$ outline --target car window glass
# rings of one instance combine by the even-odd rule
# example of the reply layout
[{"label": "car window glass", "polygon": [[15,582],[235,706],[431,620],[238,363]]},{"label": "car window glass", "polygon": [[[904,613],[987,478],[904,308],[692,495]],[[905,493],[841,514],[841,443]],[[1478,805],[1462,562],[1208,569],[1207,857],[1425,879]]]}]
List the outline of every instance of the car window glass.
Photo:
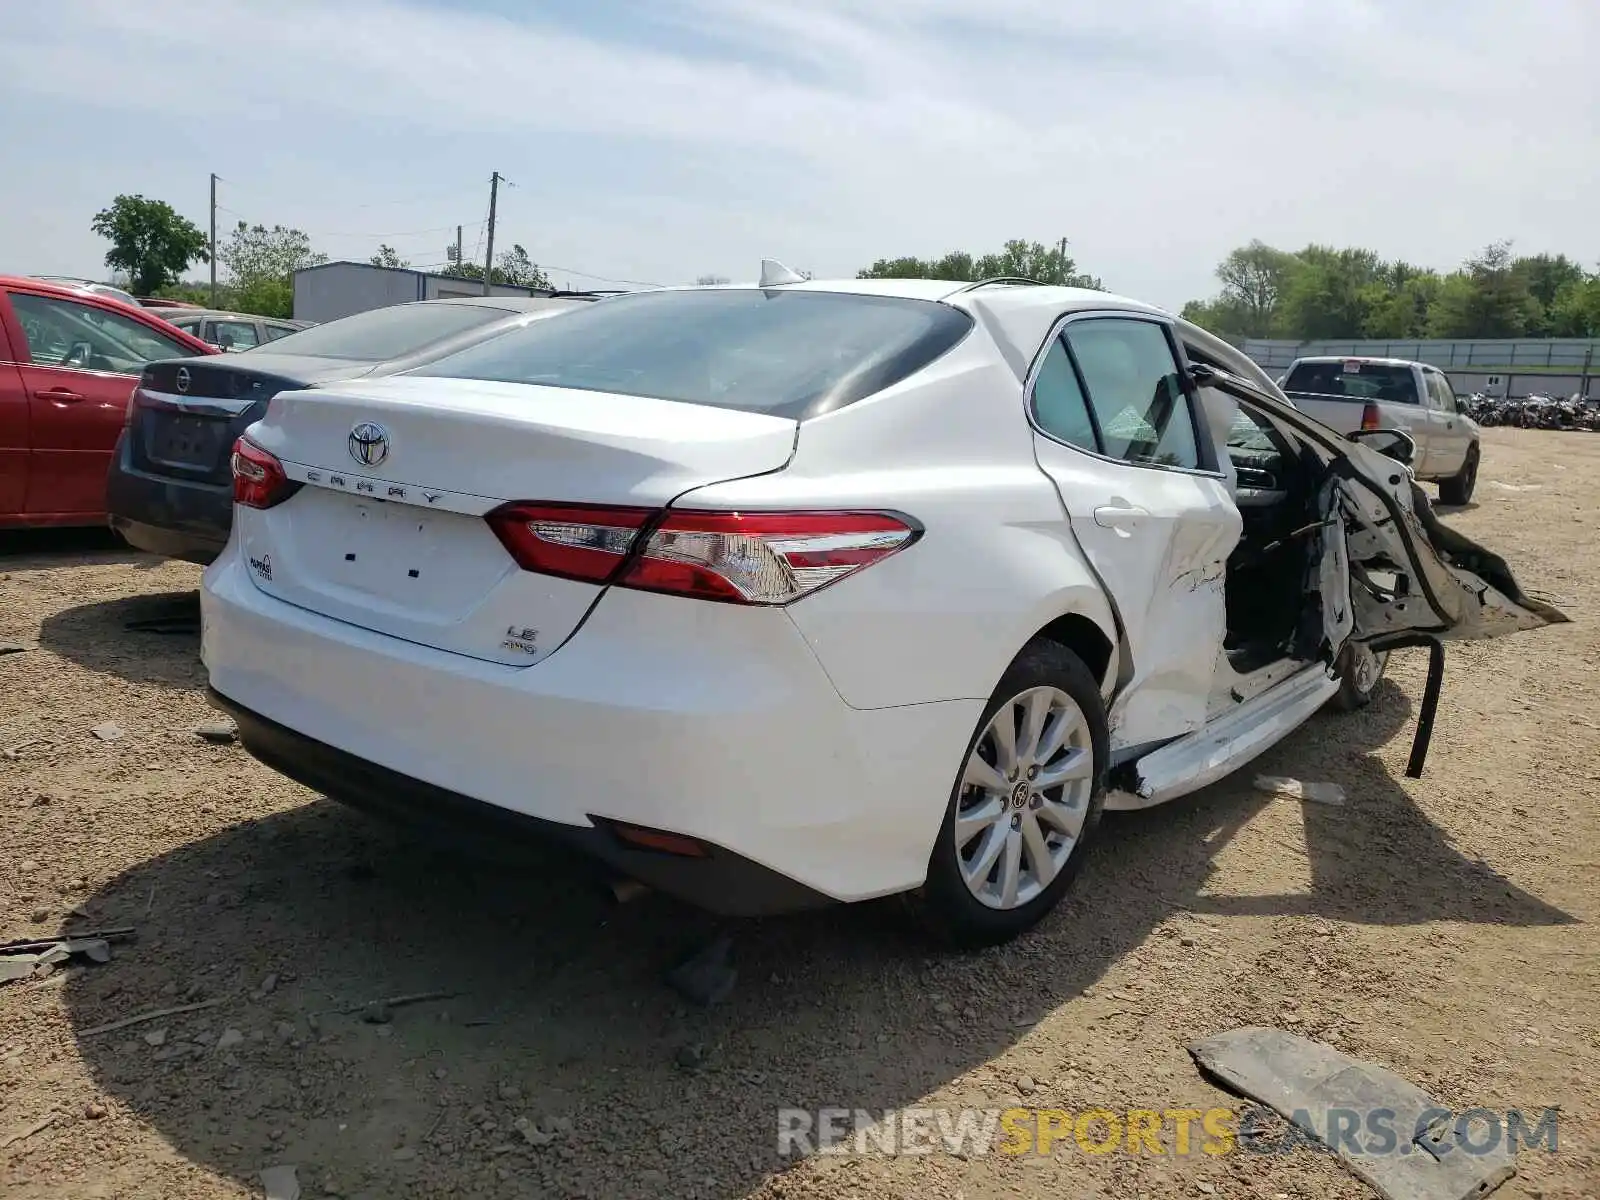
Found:
[{"label": "car window glass", "polygon": [[1299,363],[1290,370],[1282,386],[1286,393],[1357,402],[1377,401],[1381,402],[1415,404],[1419,402],[1414,374],[1409,366],[1349,360]]},{"label": "car window glass", "polygon": [[193,351],[176,340],[166,338],[136,320],[103,309],[59,298],[13,293],[9,296],[28,343],[29,360],[36,365],[136,374],[151,360],[191,355]]},{"label": "car window glass", "polygon": [[267,341],[273,341],[299,331],[292,326],[272,324],[268,323],[265,327]]},{"label": "car window glass", "polygon": [[1175,359],[1163,328],[1154,322],[1116,318],[1095,318],[1069,324],[1065,336],[1083,376],[1106,454],[1140,464],[1196,468],[1199,464],[1193,419]]},{"label": "car window glass", "polygon": [[[579,389],[593,393],[642,396],[806,419],[841,408],[896,384],[924,368],[961,341],[972,328],[972,318],[953,306],[910,298],[774,288],[721,288],[642,291],[575,308],[556,319],[528,321],[520,328],[420,368],[413,374]],[[286,349],[309,336],[301,333],[281,343]]]},{"label": "car window glass", "polygon": [[382,362],[402,357],[479,328],[506,321],[515,314],[503,308],[477,304],[433,301],[403,303],[359,313],[285,336],[281,352],[343,360]]},{"label": "car window glass", "polygon": [[253,322],[219,320],[211,323],[209,341],[226,349],[237,350],[246,350],[259,344],[257,329]]},{"label": "car window glass", "polygon": [[1033,412],[1039,427],[1051,436],[1085,449],[1098,452],[1099,448],[1085,398],[1065,346],[1059,337],[1052,342],[1035,378],[1033,394]]}]

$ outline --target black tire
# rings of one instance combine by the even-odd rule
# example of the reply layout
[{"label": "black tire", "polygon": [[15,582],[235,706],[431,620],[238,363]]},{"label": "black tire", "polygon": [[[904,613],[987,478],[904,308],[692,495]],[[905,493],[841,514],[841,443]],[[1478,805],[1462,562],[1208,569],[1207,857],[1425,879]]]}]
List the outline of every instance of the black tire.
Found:
[{"label": "black tire", "polygon": [[987,704],[961,758],[962,772],[976,744],[1001,706],[1029,689],[1044,686],[1060,688],[1080,707],[1088,727],[1094,764],[1088,809],[1076,843],[1055,879],[1035,899],[1014,909],[994,909],[982,903],[968,888],[960,872],[954,826],[962,790],[961,774],[954,782],[923,886],[907,897],[913,912],[926,930],[939,941],[966,949],[1006,943],[1035,925],[1056,906],[1071,885],[1093,845],[1104,802],[1109,751],[1109,731],[1105,708],[1093,676],[1076,655],[1055,642],[1037,640],[1029,643],[1008,668]]},{"label": "black tire", "polygon": [[1383,652],[1376,671],[1363,685],[1353,667],[1358,648],[1348,643],[1338,661],[1337,672],[1340,682],[1340,689],[1329,702],[1331,707],[1342,712],[1355,712],[1369,705],[1385,672],[1387,663],[1387,652]]},{"label": "black tire", "polygon": [[1457,506],[1468,504],[1474,491],[1478,472],[1480,453],[1476,442],[1469,450],[1465,461],[1461,469],[1455,476],[1440,481],[1440,502],[1445,505]]}]

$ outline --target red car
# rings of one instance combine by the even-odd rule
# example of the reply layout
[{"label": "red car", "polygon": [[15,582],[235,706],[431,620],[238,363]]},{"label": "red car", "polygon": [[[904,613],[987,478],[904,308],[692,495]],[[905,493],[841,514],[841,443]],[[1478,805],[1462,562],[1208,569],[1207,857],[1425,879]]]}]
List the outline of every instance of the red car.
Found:
[{"label": "red car", "polygon": [[0,275],[0,527],[105,525],[106,477],[136,381],[149,361],[217,353],[216,349],[145,310],[104,296],[35,279]]}]

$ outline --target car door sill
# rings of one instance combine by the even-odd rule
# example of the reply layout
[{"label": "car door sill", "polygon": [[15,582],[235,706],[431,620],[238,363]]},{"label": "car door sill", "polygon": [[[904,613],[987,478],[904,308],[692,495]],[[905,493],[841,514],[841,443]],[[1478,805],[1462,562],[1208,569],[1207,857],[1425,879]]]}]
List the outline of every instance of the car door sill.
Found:
[{"label": "car door sill", "polygon": [[1271,747],[1311,717],[1340,687],[1323,664],[1314,664],[1207,723],[1204,727],[1134,761],[1123,770],[1123,786],[1111,788],[1104,805],[1107,810],[1122,811],[1149,808],[1197,790],[1225,776]]}]

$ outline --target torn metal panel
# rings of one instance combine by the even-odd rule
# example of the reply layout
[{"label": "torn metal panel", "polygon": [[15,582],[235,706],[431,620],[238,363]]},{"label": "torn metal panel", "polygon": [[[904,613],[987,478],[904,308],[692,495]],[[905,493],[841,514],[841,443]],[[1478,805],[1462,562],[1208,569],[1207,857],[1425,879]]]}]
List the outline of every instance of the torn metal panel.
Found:
[{"label": "torn metal panel", "polygon": [[[1479,1200],[1515,1174],[1514,1153],[1497,1138],[1493,1146],[1457,1145],[1453,1112],[1398,1075],[1376,1065],[1361,1062],[1311,1040],[1271,1028],[1242,1028],[1194,1042],[1188,1049],[1202,1071],[1230,1089],[1264,1103],[1337,1154],[1363,1180],[1389,1200]],[[1369,1114],[1385,1113],[1393,1137],[1370,1138]],[[1350,1114],[1361,1114],[1361,1128],[1350,1129]]]}]

